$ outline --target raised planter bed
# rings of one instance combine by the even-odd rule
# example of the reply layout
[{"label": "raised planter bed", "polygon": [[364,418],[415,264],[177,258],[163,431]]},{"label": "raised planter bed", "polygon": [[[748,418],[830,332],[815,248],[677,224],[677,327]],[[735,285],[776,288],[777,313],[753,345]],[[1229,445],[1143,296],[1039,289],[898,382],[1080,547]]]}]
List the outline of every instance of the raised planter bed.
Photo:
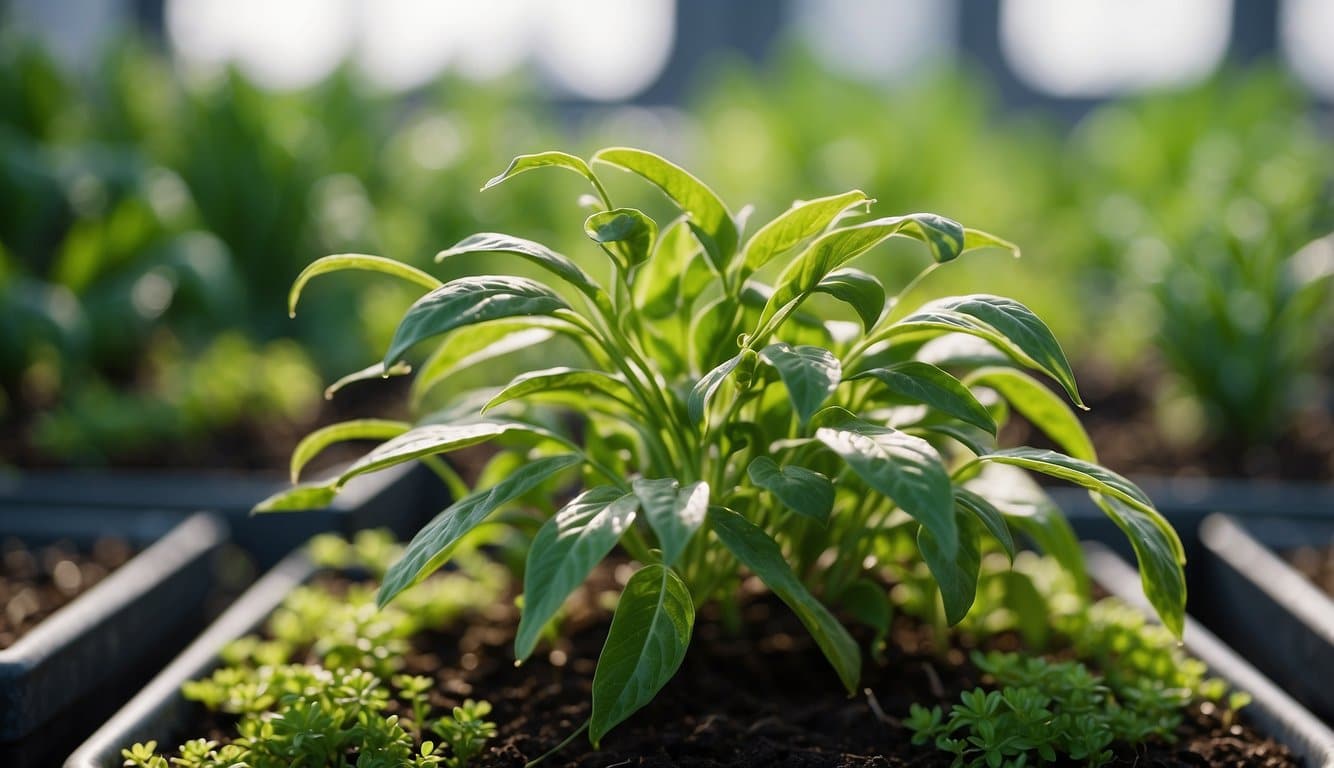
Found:
[{"label": "raised planter bed", "polygon": [[1201,566],[1214,588],[1199,597],[1201,615],[1211,623],[1221,636],[1325,720],[1334,723],[1334,600],[1284,560],[1283,555],[1301,546],[1334,547],[1334,518],[1282,519],[1222,516],[1207,517],[1199,533],[1205,551]]},{"label": "raised planter bed", "polygon": [[0,509],[0,534],[32,545],[62,541],[85,547],[111,534],[141,551],[64,606],[59,608],[0,652],[0,762],[6,766],[47,765],[58,756],[59,745],[88,732],[90,719],[100,717],[129,695],[192,636],[194,627],[204,620],[203,607],[214,586],[213,556],[228,538],[225,524],[213,515],[197,514],[186,517],[164,513],[117,513],[96,509],[27,508]]},{"label": "raised planter bed", "polygon": [[[197,722],[197,709],[180,694],[182,683],[205,676],[218,665],[219,652],[228,642],[257,629],[292,589],[310,579],[317,570],[304,555],[297,552],[268,574],[139,694],[85,742],[65,763],[65,768],[107,768],[121,764],[120,750],[135,742],[155,741],[172,746],[188,735],[184,730],[190,722]],[[1218,675],[1254,694],[1254,702],[1247,711],[1248,719],[1290,748],[1307,766],[1334,766],[1334,734],[1194,622],[1187,629],[1187,646]],[[1138,574],[1111,552],[1095,544],[1089,546],[1088,555],[1093,576],[1113,593],[1129,597],[1138,591]],[[775,728],[781,733],[781,723],[763,729],[764,722],[756,722],[755,741],[770,739]],[[551,695],[544,685],[532,695],[545,697]],[[488,692],[476,689],[470,695],[484,699]],[[730,738],[730,732],[720,730],[713,738]],[[697,728],[722,728],[702,723]],[[793,718],[812,716],[793,712]],[[680,674],[691,674],[689,667]],[[561,759],[551,764],[566,764]],[[829,717],[839,720],[836,712]]]}]

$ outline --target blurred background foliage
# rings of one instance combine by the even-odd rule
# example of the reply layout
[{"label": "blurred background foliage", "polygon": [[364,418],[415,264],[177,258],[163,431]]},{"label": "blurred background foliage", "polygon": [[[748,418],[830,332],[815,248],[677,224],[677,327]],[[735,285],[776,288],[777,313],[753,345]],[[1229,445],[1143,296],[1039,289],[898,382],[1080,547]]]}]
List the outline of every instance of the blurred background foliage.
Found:
[{"label": "blurred background foliage", "polygon": [[[517,154],[555,147],[583,153],[610,143],[657,149],[695,171],[730,201],[753,202],[760,222],[798,200],[860,187],[878,200],[878,214],[935,211],[1018,242],[1024,259],[985,253],[940,271],[918,289],[923,295],[981,291],[1013,295],[1047,318],[1077,365],[1094,407],[1089,419],[1107,463],[1120,470],[1330,477],[1334,450],[1330,387],[1334,258],[1334,144],[1306,92],[1275,66],[1224,69],[1198,85],[1106,101],[1074,120],[1038,107],[1004,109],[987,75],[961,65],[937,66],[890,85],[834,72],[801,45],[787,45],[763,64],[723,61],[691,85],[678,107],[559,105],[520,73],[481,81],[447,75],[404,96],[377,90],[346,65],[308,88],[271,92],[231,67],[208,79],[184,78],[169,56],[133,35],[120,37],[89,71],[68,71],[32,41],[8,35],[0,43],[0,437],[4,461],[20,464],[170,464],[278,468],[294,439],[315,422],[348,416],[396,384],[357,384],[326,404],[323,386],[376,360],[411,292],[390,281],[341,277],[314,285],[294,320],[285,315],[287,289],[303,265],[328,252],[366,252],[402,259],[446,277],[484,267],[477,259],[434,265],[430,257],[468,234],[496,229],[543,241],[599,270],[598,252],[582,238],[577,179],[518,180],[482,195],[477,189]],[[874,253],[868,264],[889,286],[907,281],[925,258],[909,246]],[[665,213],[662,202],[611,178],[617,200]],[[559,365],[568,350],[543,349]]]}]

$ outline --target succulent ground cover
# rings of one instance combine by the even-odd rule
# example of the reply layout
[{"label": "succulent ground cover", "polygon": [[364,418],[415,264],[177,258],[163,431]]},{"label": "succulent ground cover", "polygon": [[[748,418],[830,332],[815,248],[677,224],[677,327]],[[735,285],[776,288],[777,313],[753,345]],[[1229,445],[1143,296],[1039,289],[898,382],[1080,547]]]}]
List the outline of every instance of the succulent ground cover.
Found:
[{"label": "succulent ground cover", "polygon": [[80,547],[66,540],[39,545],[13,537],[6,537],[0,545],[3,567],[0,573],[0,648],[7,648],[55,612],[91,588],[130,559],[134,552],[133,548],[123,540],[109,537],[100,539],[89,546]]}]

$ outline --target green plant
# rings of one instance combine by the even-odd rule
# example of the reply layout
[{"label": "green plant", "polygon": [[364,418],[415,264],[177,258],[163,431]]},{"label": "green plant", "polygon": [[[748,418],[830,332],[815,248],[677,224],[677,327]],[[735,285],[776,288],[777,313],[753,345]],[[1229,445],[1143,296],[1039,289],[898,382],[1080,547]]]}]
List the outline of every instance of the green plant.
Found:
[{"label": "green plant", "polygon": [[[1093,449],[1069,406],[1024,370],[1042,372],[1080,403],[1066,356],[1043,322],[1015,300],[983,294],[943,298],[910,310],[897,299],[939,268],[978,248],[1014,246],[931,213],[852,222],[872,201],[859,190],[800,202],[745,239],[743,223],[698,179],[653,153],[617,147],[596,153],[592,164],[628,170],[663,190],[681,214],[663,226],[638,209],[617,207],[592,165],[560,151],[520,156],[488,188],[540,166],[575,172],[591,185],[584,232],[605,254],[609,280],[599,281],[568,257],[530,240],[490,232],[467,237],[437,259],[484,253],[522,258],[548,273],[549,281],[495,274],[441,281],[406,264],[367,255],[334,255],[314,262],[298,277],[290,296],[293,311],[309,279],[344,268],[388,273],[427,290],[404,314],[384,358],[351,378],[401,373],[403,358],[421,342],[443,337],[413,382],[419,392],[446,385],[459,368],[563,336],[578,346],[582,364],[524,372],[502,387],[459,393],[447,407],[407,422],[361,421],[331,426],[308,437],[293,457],[293,475],[326,444],[356,438],[388,439],[327,483],[299,485],[258,505],[258,512],[320,507],[352,477],[423,457],[456,488],[462,483],[435,455],[491,440],[502,444],[502,469],[428,523],[387,573],[378,596],[383,606],[445,563],[460,539],[501,509],[521,500],[546,513],[528,549],[516,657],[527,659],[566,598],[618,544],[640,564],[620,597],[594,679],[589,735],[593,743],[653,697],[678,668],[691,636],[696,606],[714,600],[733,613],[743,568],[758,576],[802,620],[850,692],[857,686],[862,654],[827,606],[865,598],[860,577],[881,533],[909,526],[952,624],[963,618],[974,599],[983,538],[992,537],[1013,554],[1012,524],[1044,545],[1068,543],[1060,513],[1035,514],[990,470],[1028,469],[1086,487],[1136,546],[1147,593],[1168,626],[1180,631],[1185,598],[1180,541],[1142,492],[1124,478],[1095,464]],[[897,295],[847,262],[895,236],[924,243],[933,260]],[[995,446],[995,433],[1011,407],[1030,418],[1068,452]],[[575,475],[580,492],[557,511],[550,499]],[[835,320],[826,298],[851,306],[850,320]],[[553,407],[578,411],[578,426],[551,417]]]}]

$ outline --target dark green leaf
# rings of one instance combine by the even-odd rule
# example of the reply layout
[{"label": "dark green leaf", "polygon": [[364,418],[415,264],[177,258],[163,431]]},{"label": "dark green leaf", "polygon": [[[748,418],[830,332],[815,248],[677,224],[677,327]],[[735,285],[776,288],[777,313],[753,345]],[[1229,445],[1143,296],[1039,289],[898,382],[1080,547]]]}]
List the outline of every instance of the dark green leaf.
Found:
[{"label": "dark green leaf", "polygon": [[543,629],[568,597],[588,576],[596,565],[611,552],[623,533],[634,521],[638,500],[610,486],[600,486],[580,494],[541,527],[529,548],[524,574],[524,605],[515,640],[515,652],[517,660],[524,660],[531,654]]},{"label": "dark green leaf", "polygon": [[742,564],[760,578],[795,614],[807,629],[832,665],[850,695],[856,690],[860,675],[861,660],[859,648],[847,631],[834,617],[806,588],[789,567],[777,543],[760,528],[733,511],[713,506],[709,512],[709,519],[720,541]]},{"label": "dark green leaf", "polygon": [[677,480],[671,478],[641,479],[634,480],[633,487],[650,526],[656,534],[665,564],[671,567],[683,552],[695,532],[704,522],[709,503],[709,485],[704,482],[696,482],[682,488]]},{"label": "dark green leaf", "polygon": [[537,459],[523,465],[495,486],[461,499],[442,512],[416,534],[406,548],[402,557],[389,568],[382,582],[377,598],[378,604],[382,607],[405,589],[423,580],[447,561],[454,545],[465,535],[479,524],[494,510],[520,497],[556,473],[582,463],[582,458],[576,455],[559,455]]},{"label": "dark green leaf", "polygon": [[886,298],[884,287],[877,278],[863,271],[853,268],[845,267],[830,272],[816,285],[814,292],[827,294],[850,305],[857,313],[864,330],[869,330],[876,324],[885,308]]},{"label": "dark green leaf", "polygon": [[920,402],[994,435],[997,428],[989,413],[966,386],[947,372],[931,364],[915,361],[909,361],[882,368],[867,370],[853,376],[850,380],[872,378],[880,382],[892,393],[915,402]]},{"label": "dark green leaf", "polygon": [[967,482],[967,487],[988,501],[1005,516],[1009,524],[1027,536],[1042,552],[1056,560],[1073,579],[1080,594],[1087,595],[1089,587],[1083,555],[1078,539],[1060,510],[1036,482],[1023,471],[1015,467],[1001,464],[983,465],[980,474]]},{"label": "dark green leaf", "polygon": [[410,307],[397,328],[383,363],[391,367],[416,343],[457,328],[502,318],[552,314],[558,310],[568,308],[566,302],[545,286],[530,279],[511,276],[481,276],[456,279],[425,295]]},{"label": "dark green leaf", "polygon": [[979,538],[981,527],[976,517],[966,511],[960,510],[956,515],[958,546],[953,552],[941,547],[937,539],[925,525],[920,528],[918,534],[918,547],[939,588],[945,610],[947,622],[951,625],[956,624],[966,616],[975,599],[980,562]]},{"label": "dark green leaf", "polygon": [[651,700],[675,673],[684,658],[692,634],[695,612],[688,588],[671,569],[658,563],[642,567],[631,577],[620,598],[594,675],[592,712],[589,727],[590,740],[596,749],[605,734]]},{"label": "dark green leaf", "polygon": [[1012,562],[1016,551],[1012,535],[1002,513],[984,497],[964,487],[954,487],[954,493],[957,506],[977,518],[1000,544]]},{"label": "dark green leaf", "polygon": [[616,260],[622,271],[629,272],[631,268],[645,262],[650,256],[657,236],[658,228],[656,222],[639,210],[631,208],[620,208],[593,214],[586,219],[584,229],[586,235],[605,249]]},{"label": "dark green leaf", "polygon": [[635,402],[633,391],[620,379],[603,371],[558,367],[527,372],[517,376],[489,401],[483,408],[483,413],[503,403],[533,395],[566,390],[574,390],[599,393],[633,406]]},{"label": "dark green leaf", "polygon": [[877,660],[881,660],[885,638],[889,631],[892,618],[892,609],[889,597],[884,587],[867,578],[859,578],[851,583],[838,597],[838,604],[840,608],[859,622],[869,627],[875,632],[870,645]]},{"label": "dark green leaf", "polygon": [[828,521],[834,501],[835,489],[832,482],[824,475],[800,466],[780,466],[767,456],[759,456],[752,461],[748,468],[748,476],[755,485],[770,492],[784,505],[795,512],[824,524]]},{"label": "dark green leaf", "polygon": [[874,202],[859,190],[853,190],[842,194],[805,201],[797,201],[787,210],[763,226],[749,239],[744,248],[744,264],[747,271],[752,272],[760,268],[770,261],[824,231],[850,209]]},{"label": "dark green leaf", "polygon": [[1056,394],[1033,378],[1016,369],[991,367],[974,371],[965,378],[970,386],[981,385],[991,387],[1009,402],[1011,406],[1074,458],[1096,463],[1096,452],[1087,433],[1070,407]]},{"label": "dark green leaf", "polygon": [[1128,538],[1137,557],[1143,590],[1166,627],[1179,637],[1183,634],[1187,590],[1182,559],[1179,555],[1180,542],[1171,528],[1164,529],[1159,518],[1147,514],[1138,508],[1106,494],[1090,493],[1094,500]]},{"label": "dark green leaf", "polygon": [[313,277],[331,272],[349,270],[372,271],[395,276],[431,290],[441,287],[441,281],[422,271],[404,263],[382,257],[362,254],[336,254],[323,257],[311,263],[299,274],[290,290],[288,303],[289,315],[295,317],[296,307],[304,287]]},{"label": "dark green leaf", "polygon": [[791,402],[801,422],[806,423],[837,388],[841,378],[841,367],[838,359],[828,350],[813,346],[793,346],[780,342],[769,345],[760,351],[760,357],[776,369],[788,391]]}]

